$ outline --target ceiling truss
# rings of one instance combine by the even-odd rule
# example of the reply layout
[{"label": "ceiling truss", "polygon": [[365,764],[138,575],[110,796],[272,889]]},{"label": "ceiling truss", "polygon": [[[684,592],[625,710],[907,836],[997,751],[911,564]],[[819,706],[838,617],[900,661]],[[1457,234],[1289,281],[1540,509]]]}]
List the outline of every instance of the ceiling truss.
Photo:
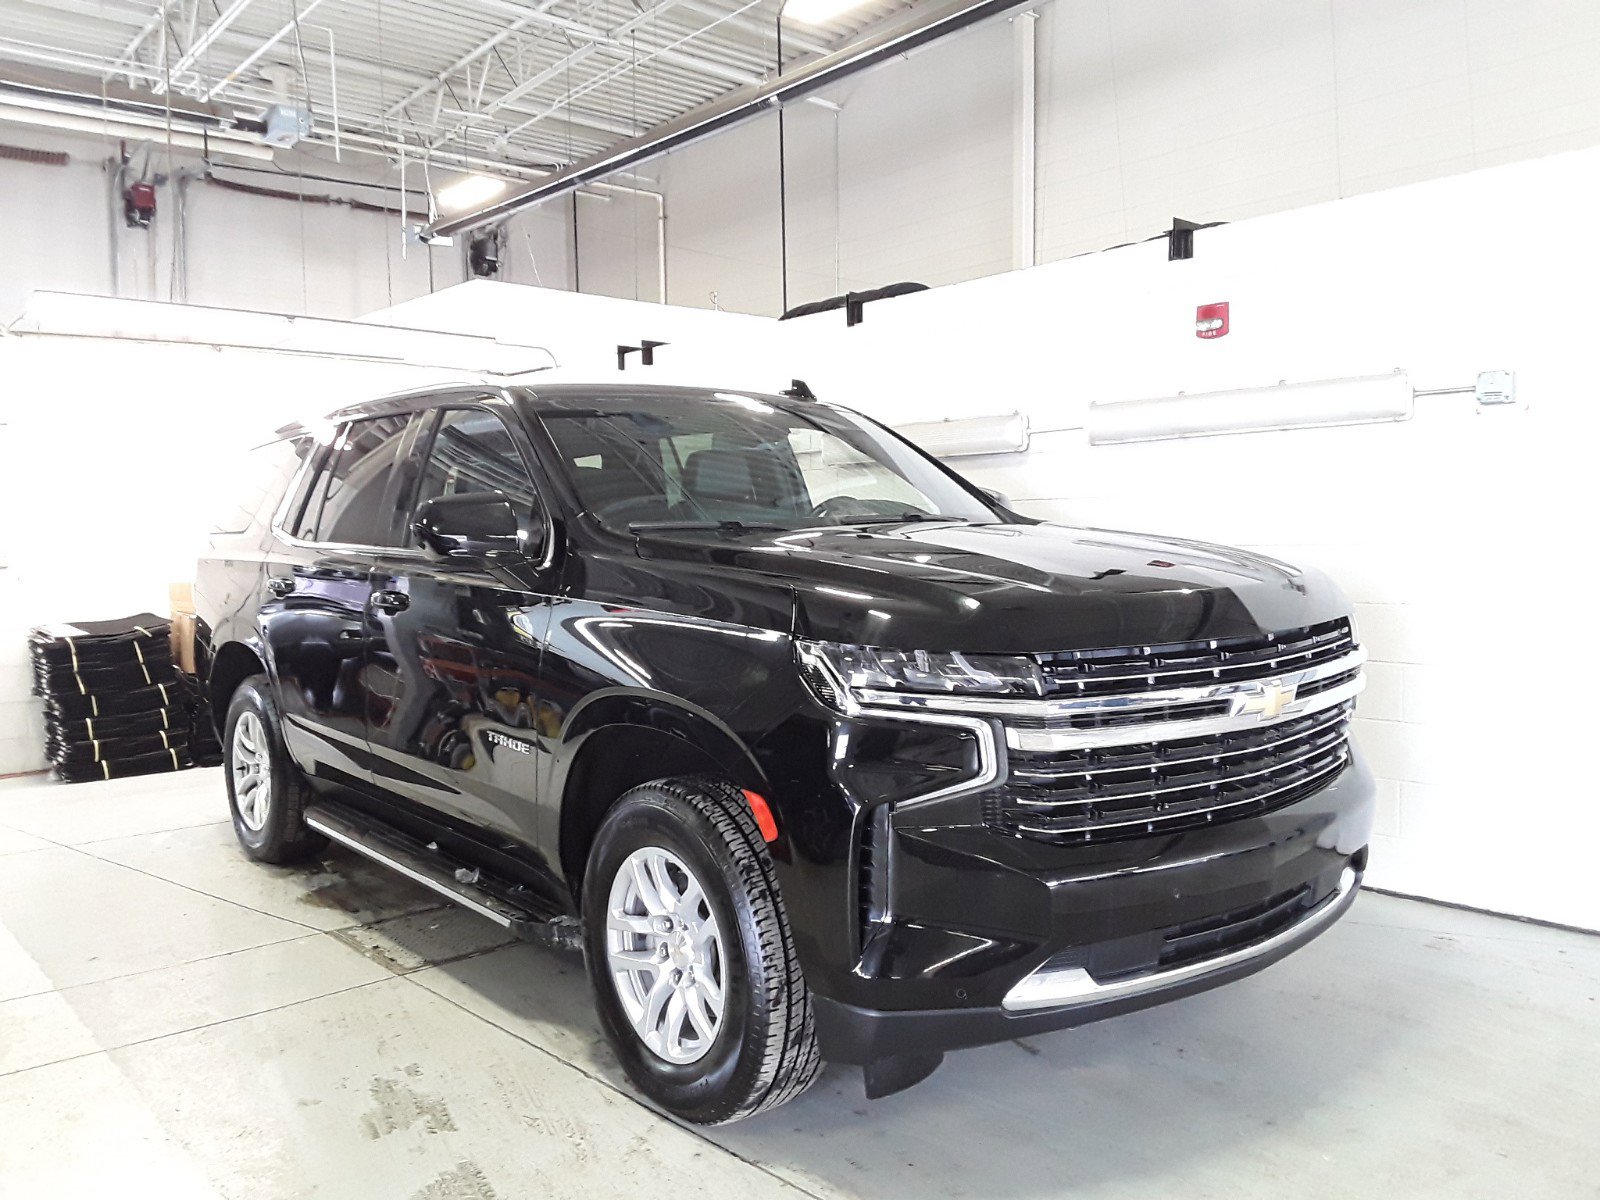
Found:
[{"label": "ceiling truss", "polygon": [[[206,105],[253,120],[270,104],[284,100],[310,108],[315,141],[332,142],[337,129],[344,145],[405,158],[526,175],[582,161],[739,88],[762,82],[776,73],[778,0],[0,0],[0,78],[30,68],[67,73],[90,95],[118,86],[161,102]],[[867,0],[834,25],[783,28],[784,68],[829,51],[911,5],[897,0]]]}]

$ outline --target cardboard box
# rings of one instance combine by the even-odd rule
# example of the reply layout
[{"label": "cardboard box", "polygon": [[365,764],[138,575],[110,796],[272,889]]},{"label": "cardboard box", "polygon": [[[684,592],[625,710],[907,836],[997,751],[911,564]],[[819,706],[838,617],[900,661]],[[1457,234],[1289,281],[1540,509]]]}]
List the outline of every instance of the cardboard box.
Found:
[{"label": "cardboard box", "polygon": [[171,610],[170,641],[173,660],[179,670],[190,675],[196,674],[196,648],[197,618],[195,614],[191,583],[174,583],[169,586],[169,598]]}]

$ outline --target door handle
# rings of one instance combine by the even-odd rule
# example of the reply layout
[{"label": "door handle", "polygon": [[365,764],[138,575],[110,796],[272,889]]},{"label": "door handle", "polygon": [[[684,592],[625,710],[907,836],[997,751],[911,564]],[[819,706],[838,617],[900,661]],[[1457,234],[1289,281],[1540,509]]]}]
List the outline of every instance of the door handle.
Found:
[{"label": "door handle", "polygon": [[267,581],[267,589],[273,595],[280,598],[286,597],[295,590],[296,582],[293,577],[281,576],[272,576]]},{"label": "door handle", "polygon": [[391,613],[401,612],[408,608],[410,603],[410,598],[407,593],[393,590],[380,590],[373,593],[371,599],[371,607],[376,611]]}]

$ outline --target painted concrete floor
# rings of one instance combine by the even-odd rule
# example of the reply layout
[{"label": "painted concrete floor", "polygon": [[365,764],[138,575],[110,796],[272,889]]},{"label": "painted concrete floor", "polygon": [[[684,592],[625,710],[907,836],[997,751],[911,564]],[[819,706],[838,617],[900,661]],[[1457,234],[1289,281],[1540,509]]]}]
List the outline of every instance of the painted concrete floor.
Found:
[{"label": "painted concrete floor", "polygon": [[768,1117],[709,1133],[678,1126],[633,1099],[601,1040],[577,961],[508,941],[500,929],[342,851],[311,870],[269,869],[246,861],[233,845],[216,770],[71,787],[31,779],[0,783],[0,1197],[315,1197],[410,1200],[640,1197],[1185,1197],[1598,1197],[1600,1186],[1600,939],[1368,894],[1339,926],[1303,952],[1251,979],[1174,1005],[1043,1038],[955,1054],[927,1084],[885,1101],[865,1102],[857,1072],[831,1068],[808,1096]]}]

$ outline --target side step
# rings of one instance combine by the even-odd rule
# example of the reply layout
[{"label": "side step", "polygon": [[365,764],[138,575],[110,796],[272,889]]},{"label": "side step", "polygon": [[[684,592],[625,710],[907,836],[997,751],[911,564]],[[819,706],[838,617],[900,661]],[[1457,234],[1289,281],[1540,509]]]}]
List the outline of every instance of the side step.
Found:
[{"label": "side step", "polygon": [[562,950],[582,952],[582,924],[573,916],[541,910],[523,899],[526,890],[501,883],[390,827],[374,828],[372,822],[359,820],[352,811],[334,803],[318,802],[306,807],[303,818],[308,827],[510,930],[521,939]]}]

